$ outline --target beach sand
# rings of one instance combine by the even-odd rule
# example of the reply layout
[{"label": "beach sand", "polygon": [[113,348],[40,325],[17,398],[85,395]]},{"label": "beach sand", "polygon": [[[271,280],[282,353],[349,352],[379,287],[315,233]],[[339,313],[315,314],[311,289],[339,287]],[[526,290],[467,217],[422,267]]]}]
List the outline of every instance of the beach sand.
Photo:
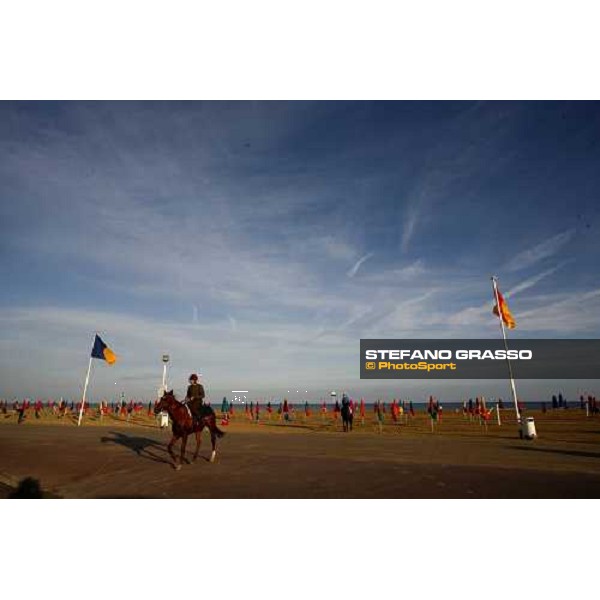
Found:
[{"label": "beach sand", "polygon": [[[175,472],[165,448],[171,432],[157,427],[153,417],[138,415],[130,422],[112,417],[86,417],[82,427],[48,414],[37,421],[32,414],[19,426],[14,415],[0,415],[0,497],[7,497],[23,477],[38,479],[46,497],[83,498],[594,498],[600,497],[600,416],[588,417],[578,409],[527,413],[535,418],[539,439],[520,440],[513,414],[506,410],[502,427],[491,421],[486,432],[478,422],[469,422],[460,414],[446,414],[432,433],[428,416],[422,410],[406,424],[392,425],[388,417],[382,433],[377,430],[372,414],[367,414],[364,426],[357,417],[353,433],[342,433],[341,422],[318,415],[285,423],[273,415],[272,420],[254,424],[238,414],[225,429],[227,435],[219,441],[216,463],[209,463],[210,439],[204,431],[199,461]],[[190,459],[196,442],[190,437],[187,454]]]}]

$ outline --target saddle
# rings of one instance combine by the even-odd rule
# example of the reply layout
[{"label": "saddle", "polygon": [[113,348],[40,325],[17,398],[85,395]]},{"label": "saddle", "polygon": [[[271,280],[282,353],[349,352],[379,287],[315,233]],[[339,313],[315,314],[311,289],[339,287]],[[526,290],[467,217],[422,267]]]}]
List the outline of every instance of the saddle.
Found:
[{"label": "saddle", "polygon": [[188,414],[192,419],[193,421],[194,417],[194,416],[189,406],[189,401],[185,400],[181,401],[178,401],[186,410]]},{"label": "saddle", "polygon": [[185,400],[180,402],[186,409],[193,422],[198,420],[205,416],[209,415],[214,412],[211,407],[205,404],[201,404],[199,408],[199,415],[194,415],[191,410],[189,404],[190,401]]}]

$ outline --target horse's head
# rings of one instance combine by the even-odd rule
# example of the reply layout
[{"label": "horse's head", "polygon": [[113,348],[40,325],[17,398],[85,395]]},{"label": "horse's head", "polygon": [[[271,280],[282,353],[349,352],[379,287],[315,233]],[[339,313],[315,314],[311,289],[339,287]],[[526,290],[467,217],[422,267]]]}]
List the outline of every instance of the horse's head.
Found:
[{"label": "horse's head", "polygon": [[169,391],[165,391],[160,399],[157,403],[154,408],[154,413],[155,415],[167,410],[172,404],[176,400],[172,389]]}]

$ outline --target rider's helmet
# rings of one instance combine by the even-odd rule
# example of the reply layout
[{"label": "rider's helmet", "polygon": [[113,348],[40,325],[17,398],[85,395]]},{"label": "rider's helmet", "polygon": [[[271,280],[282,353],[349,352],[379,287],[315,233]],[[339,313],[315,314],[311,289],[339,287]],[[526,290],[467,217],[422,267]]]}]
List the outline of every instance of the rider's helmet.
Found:
[{"label": "rider's helmet", "polygon": [[198,380],[198,375],[194,373],[190,375],[189,380],[191,383],[192,381],[197,382]]}]

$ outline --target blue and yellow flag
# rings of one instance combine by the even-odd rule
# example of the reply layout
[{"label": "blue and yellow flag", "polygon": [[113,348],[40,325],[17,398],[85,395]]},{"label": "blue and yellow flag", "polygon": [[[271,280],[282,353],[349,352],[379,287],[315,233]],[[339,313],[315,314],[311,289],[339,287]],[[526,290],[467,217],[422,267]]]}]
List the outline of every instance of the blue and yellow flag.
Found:
[{"label": "blue and yellow flag", "polygon": [[104,343],[100,337],[96,334],[94,343],[93,348],[91,354],[92,358],[97,358],[105,361],[109,364],[115,363],[117,358],[114,352]]}]

